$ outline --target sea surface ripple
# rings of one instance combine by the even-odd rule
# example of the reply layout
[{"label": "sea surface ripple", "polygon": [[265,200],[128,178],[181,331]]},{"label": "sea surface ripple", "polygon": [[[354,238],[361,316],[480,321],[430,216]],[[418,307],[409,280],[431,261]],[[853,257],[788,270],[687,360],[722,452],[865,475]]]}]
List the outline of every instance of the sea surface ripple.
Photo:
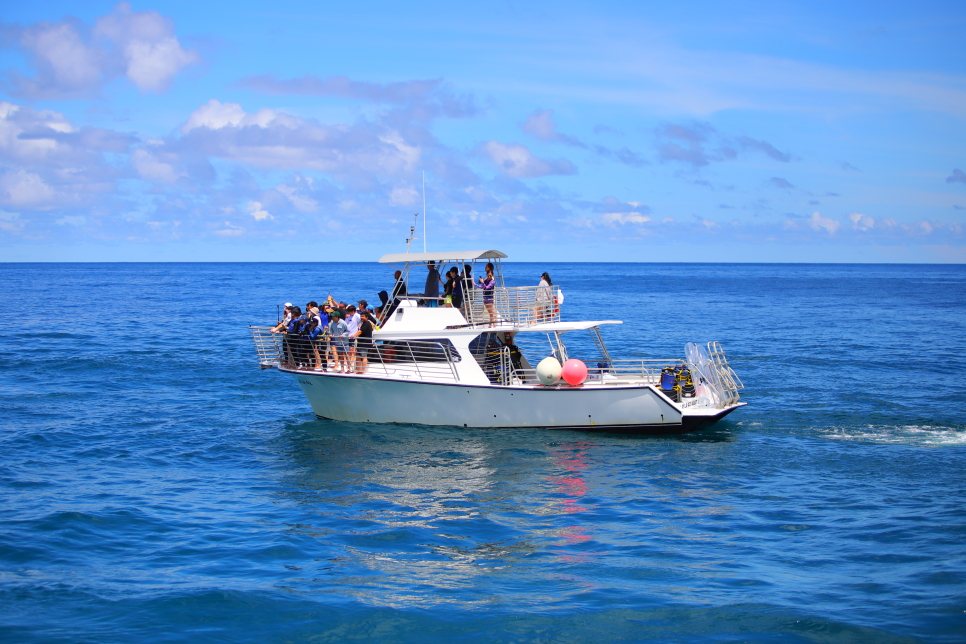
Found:
[{"label": "sea surface ripple", "polygon": [[319,421],[290,377],[258,368],[246,325],[269,323],[283,301],[367,298],[392,285],[391,269],[375,264],[0,264],[0,641],[15,642],[891,642],[966,642],[966,266],[900,265],[506,264],[508,285],[535,284],[546,269],[565,292],[564,319],[624,319],[603,332],[615,356],[680,357],[685,341],[721,340],[744,385],[745,407],[709,429],[678,437],[645,437],[561,431],[493,430]]}]

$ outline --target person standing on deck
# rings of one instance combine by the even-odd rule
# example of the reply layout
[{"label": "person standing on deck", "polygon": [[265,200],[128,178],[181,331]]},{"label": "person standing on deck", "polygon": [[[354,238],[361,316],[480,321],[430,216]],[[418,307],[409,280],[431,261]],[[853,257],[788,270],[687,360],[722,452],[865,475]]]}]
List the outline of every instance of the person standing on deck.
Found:
[{"label": "person standing on deck", "polygon": [[335,372],[342,372],[344,364],[347,371],[349,366],[346,360],[347,355],[346,338],[348,331],[346,323],[342,320],[339,312],[336,308],[332,313],[329,327],[330,345],[333,358],[333,367]]},{"label": "person standing on deck", "polygon": [[356,374],[364,374],[368,366],[368,355],[373,345],[372,341],[373,325],[371,314],[364,310],[361,315],[362,319],[357,336],[356,360],[354,366],[354,370]]},{"label": "person standing on deck", "polygon": [[346,309],[346,317],[345,321],[348,332],[348,363],[350,366],[349,371],[352,372],[352,366],[355,362],[356,350],[356,341],[355,339],[358,335],[362,319],[360,315],[357,311],[355,305],[349,305]]},{"label": "person standing on deck", "polygon": [[400,298],[407,295],[407,288],[405,282],[402,278],[402,272],[398,270],[393,274],[396,281],[390,296],[390,306],[387,312],[384,313],[383,320],[388,320],[391,315],[400,304]]},{"label": "person standing on deck", "polygon": [[547,320],[552,320],[552,316],[551,307],[553,299],[552,288],[552,282],[548,272],[542,273],[535,299],[537,304],[534,310],[536,314],[536,321],[541,322]]},{"label": "person standing on deck", "polygon": [[441,281],[439,273],[433,260],[430,260],[427,265],[428,273],[423,293],[427,298],[427,305],[431,307],[438,307],[439,285]]},{"label": "person standing on deck", "polygon": [[483,290],[483,303],[489,315],[491,326],[495,324],[496,318],[496,310],[494,304],[494,291],[495,287],[494,266],[492,263],[487,263],[485,267],[486,273],[485,277],[481,276],[479,279],[480,283],[474,286]]}]

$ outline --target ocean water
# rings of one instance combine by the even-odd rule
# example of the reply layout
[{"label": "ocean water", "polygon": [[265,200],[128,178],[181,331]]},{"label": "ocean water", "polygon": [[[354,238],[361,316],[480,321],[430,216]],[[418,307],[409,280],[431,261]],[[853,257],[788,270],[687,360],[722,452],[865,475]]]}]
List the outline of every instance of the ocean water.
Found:
[{"label": "ocean water", "polygon": [[258,368],[246,325],[271,322],[278,303],[334,297],[373,300],[393,279],[384,265],[322,264],[0,264],[0,642],[964,642],[966,630],[966,266],[905,265],[506,264],[509,285],[535,284],[544,269],[565,292],[564,319],[625,319],[604,332],[614,356],[682,356],[684,342],[720,340],[744,385],[745,406],[711,428],[683,436],[649,437],[556,431],[492,430],[318,421],[290,377]]}]

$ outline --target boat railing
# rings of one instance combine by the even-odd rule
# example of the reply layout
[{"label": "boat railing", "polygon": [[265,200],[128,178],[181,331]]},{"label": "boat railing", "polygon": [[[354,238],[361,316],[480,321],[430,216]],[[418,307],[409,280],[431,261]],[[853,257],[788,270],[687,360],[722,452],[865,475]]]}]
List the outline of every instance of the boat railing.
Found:
[{"label": "boat railing", "polygon": [[488,296],[482,289],[473,289],[464,300],[464,314],[469,324],[529,326],[536,324],[560,321],[560,305],[555,287],[539,286],[527,286],[523,287],[494,287],[492,302],[487,302]]},{"label": "boat railing", "polygon": [[[598,385],[635,384],[659,385],[661,368],[670,364],[681,364],[681,359],[620,359],[622,360],[600,361],[594,365],[588,364],[588,375],[584,384],[590,386]],[[501,354],[499,377],[499,385],[540,385],[535,368],[513,368],[507,351],[505,357]]]},{"label": "boat railing", "polygon": [[[339,340],[324,336],[318,340],[272,332],[272,327],[262,326],[250,326],[260,366],[264,368],[281,368],[287,370],[311,372],[345,373],[354,371],[361,366],[362,351],[355,345],[357,359],[351,364],[346,364],[354,340],[345,338],[346,353],[338,352],[336,344]],[[426,341],[407,340],[395,341],[373,342],[365,357],[368,361],[364,374],[414,380],[459,382],[459,373],[456,365],[462,358],[453,345],[443,341]]]},{"label": "boat railing", "polygon": [[272,332],[273,327],[267,326],[254,326],[250,325],[249,328],[252,335],[260,367],[263,369],[272,368],[277,368],[280,363],[280,359],[283,353],[281,344],[283,336]]}]

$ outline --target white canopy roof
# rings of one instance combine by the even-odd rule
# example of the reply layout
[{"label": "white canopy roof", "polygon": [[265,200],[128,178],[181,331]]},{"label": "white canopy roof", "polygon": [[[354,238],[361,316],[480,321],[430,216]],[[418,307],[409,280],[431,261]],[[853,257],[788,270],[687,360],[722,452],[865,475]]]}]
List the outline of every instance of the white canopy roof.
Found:
[{"label": "white canopy roof", "polygon": [[391,264],[408,262],[449,261],[469,261],[481,259],[488,259],[507,258],[506,254],[496,250],[476,250],[472,251],[435,252],[417,253],[405,253],[387,254],[378,259],[379,263]]}]

